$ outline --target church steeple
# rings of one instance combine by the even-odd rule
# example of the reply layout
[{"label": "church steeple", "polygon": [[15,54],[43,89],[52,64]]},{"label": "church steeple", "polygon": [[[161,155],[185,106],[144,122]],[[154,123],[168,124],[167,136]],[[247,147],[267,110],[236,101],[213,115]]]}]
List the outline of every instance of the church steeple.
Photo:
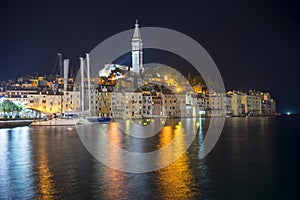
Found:
[{"label": "church steeple", "polygon": [[141,40],[141,36],[139,28],[138,20],[136,19],[135,27],[133,36],[133,40]]},{"label": "church steeple", "polygon": [[143,46],[141,35],[139,28],[138,20],[136,20],[135,27],[131,44],[132,44],[132,70],[139,75],[139,74],[143,69],[143,59],[142,44]]}]

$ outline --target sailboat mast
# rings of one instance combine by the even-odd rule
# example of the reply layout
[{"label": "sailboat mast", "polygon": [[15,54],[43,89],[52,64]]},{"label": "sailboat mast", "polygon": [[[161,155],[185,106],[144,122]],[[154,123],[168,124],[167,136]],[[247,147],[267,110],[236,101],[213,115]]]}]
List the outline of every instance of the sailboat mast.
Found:
[{"label": "sailboat mast", "polygon": [[[60,72],[59,76],[60,74],[59,78],[61,79],[63,75],[63,66],[64,68],[63,64],[63,60],[62,60],[63,58],[61,53],[56,54],[58,55],[59,61],[59,68]],[[62,89],[58,92],[60,92],[60,105],[59,116],[62,117],[62,113],[63,111],[62,112],[63,107],[62,109],[63,104],[63,100],[62,95],[63,95],[63,91]]]},{"label": "sailboat mast", "polygon": [[63,73],[63,67],[62,54],[61,53],[57,53],[58,57],[59,72],[60,79],[61,77],[62,79]]},{"label": "sailboat mast", "polygon": [[84,112],[84,61],[82,57],[78,58],[80,59],[80,63],[81,79],[81,104],[82,112]]},{"label": "sailboat mast", "polygon": [[91,116],[91,92],[90,77],[90,59],[89,54],[86,54],[87,68],[87,77],[88,81],[87,79],[88,83],[88,99],[89,113]]}]

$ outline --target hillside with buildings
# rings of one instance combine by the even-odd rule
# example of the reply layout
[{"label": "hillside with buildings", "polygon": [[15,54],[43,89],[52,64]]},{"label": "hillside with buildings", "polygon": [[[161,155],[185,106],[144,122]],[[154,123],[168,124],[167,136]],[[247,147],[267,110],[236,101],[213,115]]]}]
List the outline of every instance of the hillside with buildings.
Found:
[{"label": "hillside with buildings", "polygon": [[[143,81],[134,76],[132,72],[130,77],[127,73],[123,74],[121,78],[116,78],[113,71],[109,77],[96,77],[91,87],[91,97],[92,111],[93,115],[105,117],[124,117],[129,118],[152,117],[197,117],[226,116],[267,116],[276,114],[276,101],[271,97],[270,93],[266,92],[251,90],[245,92],[236,90],[222,93],[207,90],[199,83],[192,87],[188,81],[179,83],[171,77],[150,76],[149,73]],[[81,111],[81,92],[75,90],[74,78],[68,78],[65,84],[64,79],[58,76],[28,76],[26,77],[21,77],[15,80],[1,81],[0,94],[1,99],[0,104],[1,117],[2,119],[5,115],[2,105],[4,101],[10,101],[21,107],[23,111],[28,110],[32,110],[44,114],[53,114],[61,113],[62,115]],[[16,118],[17,112],[5,113]],[[26,112],[20,112],[22,116],[26,117]],[[142,86],[136,87],[140,84]]]},{"label": "hillside with buildings", "polygon": [[[98,76],[90,77],[90,84],[87,84],[87,79],[85,78],[80,81],[74,78],[69,76],[68,59],[60,62],[60,75],[26,76],[0,82],[0,118],[12,117],[36,117],[55,114],[63,116],[68,114],[84,112],[88,104],[90,114],[94,116],[118,118],[185,117],[201,117],[238,116],[267,116],[277,114],[276,107],[276,102],[271,96],[269,92],[255,91],[257,90],[241,91],[237,90],[220,93],[219,86],[210,81],[209,85],[215,86],[209,91],[203,79],[200,75],[194,75],[189,74],[185,77],[173,68],[162,66],[143,67],[143,45],[138,23],[136,22],[132,40],[132,66],[128,66],[115,64],[107,64],[99,71]],[[4,109],[4,102],[12,102],[19,107],[18,111]],[[88,95],[89,98],[84,98]]]}]

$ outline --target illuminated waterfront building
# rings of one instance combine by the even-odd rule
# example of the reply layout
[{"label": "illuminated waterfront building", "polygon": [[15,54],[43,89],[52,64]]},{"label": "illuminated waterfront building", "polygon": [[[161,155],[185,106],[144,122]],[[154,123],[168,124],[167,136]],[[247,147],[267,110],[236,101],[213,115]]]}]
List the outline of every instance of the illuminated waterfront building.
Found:
[{"label": "illuminated waterfront building", "polygon": [[127,102],[125,102],[125,96],[123,92],[121,91],[116,91],[112,93],[111,98],[111,103],[112,117],[117,118],[122,118],[124,117],[125,107],[125,103],[129,103]]},{"label": "illuminated waterfront building", "polygon": [[242,93],[238,91],[228,91],[227,94],[227,96],[231,98],[231,105],[232,115],[235,116],[242,116],[243,114],[243,110],[241,100],[242,102]]},{"label": "illuminated waterfront building", "polygon": [[153,113],[152,114],[153,110],[152,103],[153,101],[152,96],[149,92],[148,94],[143,94],[142,98],[143,97],[142,116],[145,117],[152,117]]},{"label": "illuminated waterfront building", "polygon": [[224,116],[226,115],[225,108],[225,94],[214,92],[212,93],[207,94],[205,99],[206,101],[206,116],[211,117],[217,117]]},{"label": "illuminated waterfront building", "polygon": [[26,108],[37,110],[43,113],[54,114],[60,113],[65,114],[74,112],[78,112],[80,109],[80,92],[76,91],[66,91],[63,93],[53,93],[53,92],[34,94],[29,94],[27,97],[27,103]]},{"label": "illuminated waterfront building", "polygon": [[98,102],[99,114],[97,114],[101,117],[111,117],[112,115],[112,107],[111,109],[112,101],[111,103],[113,90],[108,87],[104,86],[100,88],[98,92]]},{"label": "illuminated waterfront building", "polygon": [[244,109],[243,114],[253,116],[260,116],[262,114],[261,97],[257,95],[253,94],[247,94],[243,93],[241,97],[241,102],[242,106]]}]

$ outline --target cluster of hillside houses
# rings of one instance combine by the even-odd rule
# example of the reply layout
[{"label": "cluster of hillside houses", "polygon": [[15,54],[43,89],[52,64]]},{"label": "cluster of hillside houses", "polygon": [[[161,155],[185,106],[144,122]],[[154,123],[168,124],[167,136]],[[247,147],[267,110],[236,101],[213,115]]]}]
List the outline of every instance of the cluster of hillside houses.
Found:
[{"label": "cluster of hillside houses", "polygon": [[[199,89],[199,85],[192,87],[192,90],[187,89],[176,93],[177,84],[172,84],[175,80],[166,83],[163,79],[159,80],[161,84],[148,82],[141,87],[133,90],[127,88],[132,88],[133,82],[121,78],[117,80],[102,77],[95,80],[91,87],[91,114],[97,116],[123,118],[160,117],[190,117],[233,116],[267,116],[276,114],[276,103],[269,93],[252,90],[245,92],[235,90],[222,93],[207,91]],[[21,103],[24,108],[32,109],[45,114],[62,113],[74,113],[82,111],[81,92],[75,90],[73,79],[69,78],[67,84],[63,84],[63,79],[57,76],[53,81],[46,77],[40,77],[31,79],[21,78],[14,82],[0,86],[0,93],[1,101],[6,100]],[[121,84],[115,84],[119,80]],[[185,86],[180,87],[185,89]]]}]

